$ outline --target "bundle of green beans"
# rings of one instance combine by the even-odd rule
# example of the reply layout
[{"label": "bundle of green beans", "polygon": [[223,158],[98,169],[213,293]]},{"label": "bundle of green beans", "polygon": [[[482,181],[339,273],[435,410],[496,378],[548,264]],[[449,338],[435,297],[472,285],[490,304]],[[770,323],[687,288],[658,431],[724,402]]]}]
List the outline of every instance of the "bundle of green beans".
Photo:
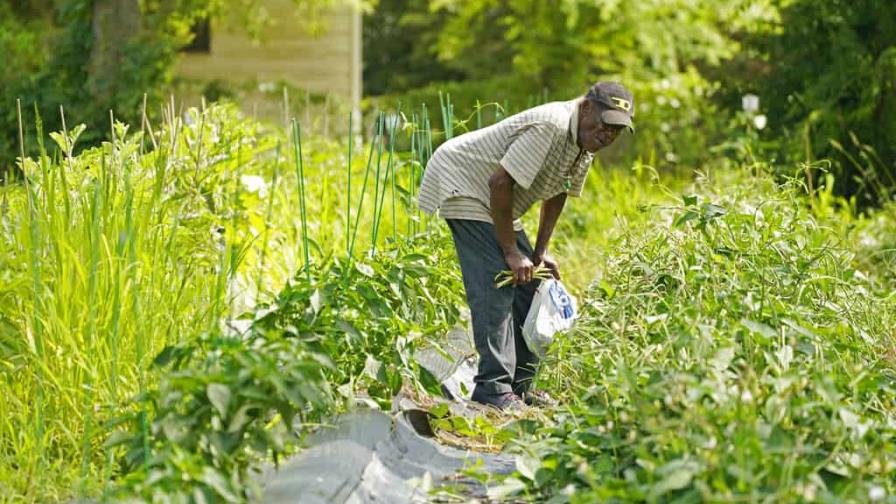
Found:
[{"label": "bundle of green beans", "polygon": [[[511,270],[503,270],[494,277],[495,284],[497,288],[502,288],[513,283],[513,274]],[[545,280],[552,277],[551,271],[543,265],[538,265],[533,272],[533,280]]]}]

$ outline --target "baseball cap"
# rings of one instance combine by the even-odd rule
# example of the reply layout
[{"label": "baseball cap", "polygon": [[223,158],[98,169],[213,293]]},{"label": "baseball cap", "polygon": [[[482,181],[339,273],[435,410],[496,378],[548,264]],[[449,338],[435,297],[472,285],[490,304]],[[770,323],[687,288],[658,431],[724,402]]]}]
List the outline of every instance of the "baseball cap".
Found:
[{"label": "baseball cap", "polygon": [[633,120],[635,110],[634,107],[634,101],[632,93],[619,83],[610,81],[604,81],[596,83],[591,87],[585,97],[591,101],[602,104],[605,110],[601,113],[601,119],[605,124],[621,125],[626,127],[632,132],[634,132]]}]

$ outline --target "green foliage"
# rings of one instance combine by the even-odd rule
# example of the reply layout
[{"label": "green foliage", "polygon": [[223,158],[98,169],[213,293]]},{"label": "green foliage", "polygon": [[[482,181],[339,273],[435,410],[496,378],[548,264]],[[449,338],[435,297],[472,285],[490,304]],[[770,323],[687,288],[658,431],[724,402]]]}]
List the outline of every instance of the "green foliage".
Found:
[{"label": "green foliage", "polygon": [[432,111],[440,91],[450,95],[456,106],[455,117],[461,120],[474,119],[476,102],[504,105],[503,116],[551,100],[568,100],[582,95],[596,80],[619,80],[632,90],[635,95],[637,132],[632,149],[625,141],[622,149],[614,149],[604,158],[626,166],[637,157],[653,166],[699,165],[713,157],[710,148],[723,140],[729,112],[712,101],[719,84],[706,76],[739,51],[739,43],[729,34],[769,15],[764,1],[733,0],[711,5],[687,0],[668,2],[591,2],[575,0],[560,2],[478,0],[467,2],[436,0],[430,3],[437,14],[447,19],[439,29],[435,49],[442,62],[461,71],[468,79],[462,82],[431,83],[420,89],[386,97],[390,104],[400,99],[404,103],[426,102]]},{"label": "green foliage", "polygon": [[[323,374],[334,367],[326,356],[309,352],[303,339],[253,332],[247,336],[223,337],[202,337],[191,343],[166,348],[155,358],[155,364],[164,375],[159,387],[138,398],[135,404],[149,406],[115,422],[128,424],[130,430],[118,430],[104,444],[109,450],[121,446],[121,470],[127,474],[115,491],[116,499],[141,498],[148,502],[244,502],[258,493],[249,470],[252,463],[271,457],[276,461],[297,439],[294,423],[317,419],[332,407],[331,390]],[[143,430],[148,416],[152,419],[151,428]]]},{"label": "green foliage", "polygon": [[[137,17],[140,29],[123,40],[104,40],[103,44],[116,48],[114,63],[98,67],[94,65],[97,53],[94,26],[94,2],[87,0],[59,0],[49,7],[53,15],[37,18],[46,22],[36,26],[35,13],[20,13],[9,18],[8,24],[21,24],[27,29],[13,31],[18,42],[37,37],[46,45],[38,47],[20,47],[9,55],[12,67],[22,71],[14,76],[14,86],[3,86],[0,96],[3,106],[0,143],[0,164],[9,167],[18,151],[18,131],[15,105],[16,99],[21,99],[26,115],[24,122],[27,129],[34,119],[29,112],[36,108],[50,131],[62,130],[61,106],[65,106],[68,123],[86,123],[91,127],[81,141],[92,146],[109,130],[109,111],[114,110],[117,117],[131,124],[139,124],[144,93],[148,95],[151,103],[158,103],[163,83],[168,82],[177,49],[188,40],[188,29],[194,18],[203,14],[205,2],[162,2],[134,3],[135,12],[117,13],[125,18]],[[29,154],[37,153],[37,146],[30,142],[25,148]],[[33,131],[26,130],[26,137],[33,137]]]},{"label": "green foliage", "polygon": [[545,384],[564,395],[569,404],[531,440],[516,446],[530,464],[518,467],[526,492],[539,500],[551,497],[554,502],[635,501],[701,502],[740,499],[786,501],[837,500],[868,501],[870,492],[893,493],[896,467],[891,448],[895,434],[892,423],[896,401],[892,355],[893,300],[869,274],[856,269],[837,222],[811,212],[799,198],[800,186],[778,187],[767,178],[738,176],[702,185],[698,191],[711,196],[685,196],[678,205],[653,208],[654,220],[631,229],[614,250],[583,303],[583,317],[576,331],[558,345],[543,377]]},{"label": "green foliage", "polygon": [[50,20],[32,15],[27,17],[7,0],[2,0],[0,4],[0,65],[4,70],[0,77],[0,103],[3,107],[0,111],[0,123],[3,129],[0,140],[0,155],[0,177],[7,171],[4,166],[18,150],[15,101],[15,97],[22,96],[35,85],[35,75],[47,64],[51,57],[51,52],[47,42],[52,33],[52,24]]},{"label": "green foliage", "polygon": [[[25,138],[33,138],[34,131],[27,131],[35,119],[30,113],[34,108],[47,124],[46,131],[62,130],[60,107],[64,107],[68,123],[86,123],[89,127],[82,140],[84,146],[91,146],[108,137],[110,109],[119,120],[136,125],[142,122],[144,96],[150,106],[145,112],[151,117],[157,117],[157,109],[151,105],[163,102],[165,85],[171,82],[173,68],[179,49],[190,41],[192,25],[198,20],[210,17],[221,18],[224,24],[246,30],[258,40],[270,20],[262,3],[243,0],[158,0],[143,2],[126,2],[127,9],[114,12],[115,4],[106,0],[47,0],[28,9],[3,0],[0,4],[0,48],[3,67],[9,70],[3,76],[0,88],[0,169],[10,171],[19,150],[16,99],[21,99],[25,113]],[[294,0],[298,17],[309,31],[325,29],[322,20],[322,11],[337,0]],[[131,23],[135,29],[125,33],[115,29],[118,23]],[[37,145],[26,143],[26,152],[31,155],[37,154]]]},{"label": "green foliage", "polygon": [[[115,492],[120,499],[140,497],[154,503],[170,499],[201,503],[200,494],[209,502],[242,502],[256,491],[250,470],[269,456],[277,457],[295,447],[306,422],[317,422],[341,409],[333,394],[340,393],[345,401],[361,397],[374,400],[386,409],[402,384],[423,387],[424,376],[411,357],[414,348],[443,334],[458,323],[462,286],[454,269],[449,238],[443,234],[433,242],[432,237],[407,240],[362,262],[331,260],[315,269],[311,280],[301,271],[269,306],[260,307],[247,334],[228,337],[200,337],[195,341],[165,348],[156,358],[154,363],[166,372],[158,389],[152,389],[135,403],[149,406],[115,422],[128,424],[105,443],[108,448],[122,447],[120,466],[127,475]],[[152,419],[151,429],[141,430],[147,416]]]},{"label": "green foliage", "polygon": [[[896,62],[896,4],[871,0],[848,1],[802,0],[774,1],[781,17],[775,23],[744,27],[745,50],[737,56],[722,77],[732,101],[740,98],[731,92],[753,92],[761,96],[762,106],[769,118],[770,136],[780,142],[775,151],[791,164],[823,158],[834,160],[839,193],[857,196],[862,203],[878,203],[889,198],[896,176]],[[873,181],[879,178],[888,189],[880,195]]]},{"label": "green foliage", "polygon": [[363,42],[364,65],[363,74],[364,94],[378,95],[395,93],[422,86],[430,82],[453,80],[463,78],[463,73],[448,67],[436,57],[437,40],[440,28],[446,17],[443,13],[430,11],[429,0],[378,0],[376,7],[364,17]]},{"label": "green foliage", "polygon": [[[54,145],[40,147],[41,157],[24,161],[24,181],[0,187],[0,357],[10,380],[3,383],[0,401],[0,482],[5,492],[25,500],[50,500],[97,494],[119,472],[132,470],[142,460],[167,482],[181,475],[210,492],[200,479],[204,466],[222,470],[228,481],[243,481],[246,464],[257,457],[235,448],[225,456],[188,450],[170,439],[149,434],[155,416],[188,415],[197,433],[218,422],[209,410],[193,417],[166,393],[143,400],[131,404],[131,398],[155,387],[165,372],[147,364],[165,346],[196,346],[194,368],[178,370],[192,379],[165,383],[166,390],[200,401],[206,373],[223,386],[240,388],[251,378],[218,379],[217,370],[203,360],[208,352],[224,352],[212,338],[195,343],[196,334],[220,335],[219,324],[240,324],[236,317],[273,296],[281,306],[266,319],[276,326],[269,335],[291,334],[289,326],[318,288],[333,299],[314,326],[322,335],[336,334],[321,323],[349,319],[364,335],[355,343],[371,347],[359,370],[350,352],[336,343],[271,343],[258,366],[268,366],[285,351],[319,350],[346,367],[325,374],[351,396],[354,385],[384,405],[404,376],[426,382],[402,366],[407,354],[386,351],[400,334],[408,351],[458,320],[457,306],[463,293],[455,269],[446,267],[452,251],[445,237],[389,247],[385,255],[347,263],[332,259],[345,250],[350,227],[341,219],[348,203],[357,233],[357,256],[372,243],[374,214],[381,230],[377,244],[402,242],[427,223],[409,209],[420,162],[413,156],[381,153],[382,141],[348,152],[345,145],[321,138],[304,139],[304,191],[308,220],[301,227],[297,218],[298,188],[293,155],[282,130],[269,130],[239,116],[235,106],[214,105],[203,110],[189,109],[180,115],[168,106],[165,121],[134,133],[116,122],[113,141],[74,154],[86,131],[84,124],[49,134]],[[128,459],[116,446],[105,446],[108,426],[123,410],[137,412],[130,422],[145,420],[142,433],[134,431],[129,446],[143,439],[172,458]],[[154,494],[134,475],[130,488],[145,496]],[[276,295],[298,269],[302,273],[280,299]],[[405,318],[394,320],[382,313],[391,309]],[[366,280],[370,271],[382,274],[385,280]],[[345,189],[349,173],[354,181],[350,198]],[[303,274],[310,257],[311,280]],[[350,312],[360,306],[368,306],[371,312]],[[377,379],[388,375],[390,381],[383,387]]]},{"label": "green foliage", "polygon": [[400,241],[367,260],[346,261],[333,259],[315,267],[309,282],[303,274],[297,275],[268,308],[264,306],[254,325],[263,329],[284,331],[308,342],[314,351],[330,356],[336,365],[329,379],[336,384],[349,386],[340,390],[350,399],[358,390],[385,408],[389,407],[394,396],[404,383],[423,385],[422,372],[411,357],[413,350],[422,344],[433,344],[460,322],[459,308],[463,301],[463,287],[454,264],[455,259],[450,238],[444,232],[434,232]]},{"label": "green foliage", "polygon": [[[73,155],[85,127],[50,133],[56,151],[24,162],[28,184],[0,188],[0,272],[0,351],[9,379],[0,395],[0,481],[22,500],[65,499],[73,493],[148,500],[223,501],[245,499],[252,491],[253,467],[297,448],[302,422],[314,423],[357,402],[385,408],[402,385],[437,394],[433,381],[410,357],[462,321],[463,290],[449,235],[410,210],[422,152],[394,153],[382,139],[353,150],[322,138],[303,141],[305,218],[300,226],[295,146],[285,143],[285,133],[240,118],[232,105],[168,115],[158,131],[131,134],[117,123],[113,141]],[[573,284],[605,271],[581,299],[586,316],[577,334],[559,345],[540,375],[543,383],[564,394],[571,406],[525,439],[519,477],[490,494],[528,492],[530,496],[563,498],[570,483],[582,500],[745,496],[867,495],[869,484],[891,489],[890,440],[892,323],[892,213],[856,219],[853,207],[833,195],[833,177],[805,203],[797,186],[777,187],[768,178],[740,175],[683,191],[690,195],[670,205],[655,170],[640,162],[630,171],[595,169],[588,179],[588,197],[569,202],[554,248]],[[491,448],[511,435],[488,420],[462,420],[442,414],[441,429],[484,440]],[[355,226],[360,243],[377,245],[376,252],[346,258],[343,251]]]},{"label": "green foliage", "polygon": [[[174,117],[153,134],[129,134],[125,125],[116,124],[115,140],[73,155],[85,130],[83,125],[50,135],[55,145],[22,165],[28,184],[0,187],[0,267],[0,359],[10,380],[4,382],[0,411],[5,421],[0,429],[0,475],[7,492],[39,500],[63,497],[76,490],[80,479],[84,493],[101,484],[107,467],[101,445],[105,434],[98,427],[115,413],[121,402],[155,379],[144,371],[152,356],[165,346],[207,330],[231,309],[226,279],[250,273],[253,285],[276,285],[276,269],[258,275],[259,253],[246,253],[254,222],[264,227],[265,210],[254,193],[240,188],[241,176],[270,166],[261,155],[273,147],[272,137],[258,136],[257,125],[237,118],[233,108],[216,107],[205,111],[187,111],[186,122]],[[294,243],[289,236],[269,233],[271,251]],[[74,461],[67,467],[46,472],[62,460]],[[32,476],[12,478],[9,470]]]}]

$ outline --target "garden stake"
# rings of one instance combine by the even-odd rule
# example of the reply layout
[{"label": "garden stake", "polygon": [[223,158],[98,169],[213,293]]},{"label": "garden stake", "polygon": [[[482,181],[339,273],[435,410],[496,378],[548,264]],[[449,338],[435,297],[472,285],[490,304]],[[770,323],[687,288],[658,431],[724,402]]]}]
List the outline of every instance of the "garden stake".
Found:
[{"label": "garden stake", "polygon": [[298,181],[302,234],[306,275],[309,282],[311,282],[310,267],[310,256],[308,247],[307,224],[305,203],[303,165],[301,146],[301,136],[299,124],[294,117],[292,121],[294,143],[296,170]]},{"label": "garden stake", "polygon": [[[380,112],[377,121],[378,127],[380,132],[379,139],[377,143],[377,154],[375,178],[374,211],[374,215],[371,242],[372,251],[375,253],[379,227],[380,213],[381,207],[379,202],[380,196],[379,192],[380,180],[381,166],[383,147],[382,143],[384,130],[384,113]],[[385,195],[385,182],[383,182],[384,188],[383,192]]]},{"label": "garden stake", "polygon": [[353,114],[350,110],[349,117],[347,164],[347,186],[345,231],[346,239],[346,251],[347,255],[350,255],[350,242],[351,238],[350,234],[351,222],[351,196],[352,164],[353,136],[352,122],[353,118]]},{"label": "garden stake", "polygon": [[273,205],[276,194],[277,184],[279,178],[280,158],[280,152],[281,146],[278,141],[275,151],[275,161],[274,168],[267,206],[265,213],[265,225],[263,233],[262,248],[259,265],[259,268],[256,279],[256,305],[261,292],[262,275],[263,275],[268,247],[270,224],[273,214]]},{"label": "garden stake", "polygon": [[415,170],[416,170],[417,150],[416,140],[418,136],[417,114],[412,112],[412,121],[413,127],[410,132],[411,145],[410,180],[408,184],[408,191],[410,195],[408,211],[408,222],[407,220],[408,234],[410,235],[415,233],[414,226],[414,219],[410,218],[415,214],[414,210],[416,197],[415,194],[416,183]]},{"label": "garden stake", "polygon": [[352,237],[349,249],[348,257],[350,262],[352,256],[354,244],[356,239],[357,231],[359,226],[363,203],[370,171],[374,148],[378,136],[379,130],[375,129],[373,141],[371,142],[367,164],[365,170],[365,175],[362,185],[362,189],[358,206],[355,218],[355,223],[352,230]]},{"label": "garden stake", "polygon": [[[59,170],[63,193],[63,200],[65,212],[65,221],[70,222],[71,218],[70,197],[66,175],[64,166],[60,163]],[[63,130],[64,148],[67,151],[63,154],[68,162],[68,166],[70,170],[74,171],[72,164],[72,154],[73,146],[69,145],[68,131],[66,125],[63,107],[60,104],[60,117]]]},{"label": "garden stake", "polygon": [[[395,134],[394,128],[390,133],[390,146],[388,164],[388,174],[391,184],[392,223],[393,237],[393,241],[397,241],[397,229],[395,190],[395,167],[393,163],[394,147],[396,132]],[[401,102],[399,102],[396,114],[399,121],[401,116]]]}]

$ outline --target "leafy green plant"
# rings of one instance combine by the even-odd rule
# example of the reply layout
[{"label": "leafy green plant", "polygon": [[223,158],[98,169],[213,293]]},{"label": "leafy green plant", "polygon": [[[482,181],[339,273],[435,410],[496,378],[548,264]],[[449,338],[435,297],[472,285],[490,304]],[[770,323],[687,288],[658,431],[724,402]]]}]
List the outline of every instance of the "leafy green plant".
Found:
[{"label": "leafy green plant", "polygon": [[534,437],[515,447],[536,464],[518,472],[524,494],[557,502],[629,501],[816,500],[874,500],[893,492],[896,467],[890,447],[896,434],[892,426],[896,396],[892,356],[893,301],[853,265],[853,256],[842,240],[797,197],[799,185],[777,187],[767,177],[743,177],[702,184],[711,197],[686,196],[682,204],[654,209],[657,218],[629,231],[584,299],[579,330],[555,348],[554,358],[542,376],[544,385],[563,395],[569,404]]},{"label": "leafy green plant", "polygon": [[263,329],[284,331],[307,341],[310,348],[331,358],[335,365],[328,378],[337,385],[349,385],[339,390],[348,398],[354,398],[356,390],[388,408],[394,395],[405,382],[423,386],[426,378],[410,356],[420,343],[434,343],[461,321],[458,307],[462,305],[463,287],[453,262],[454,258],[449,238],[441,231],[402,240],[366,259],[330,259],[312,269],[310,279],[303,275],[297,275],[269,306],[262,306],[254,325]]},{"label": "leafy green plant", "polygon": [[[275,461],[292,447],[299,435],[295,425],[320,419],[322,413],[332,409],[331,389],[324,375],[335,368],[326,356],[307,351],[307,342],[302,339],[253,331],[248,336],[204,337],[192,343],[167,347],[156,358],[153,364],[165,372],[158,389],[151,389],[134,404],[148,404],[147,408],[115,422],[128,424],[129,429],[116,431],[105,443],[107,448],[122,447],[120,465],[126,474],[114,492],[121,497],[140,497],[149,501],[242,502],[258,493],[250,472],[253,463],[272,457]],[[140,429],[146,414],[152,419],[151,428],[145,432]]]},{"label": "leafy green plant", "polygon": [[[295,448],[307,425],[315,424],[361,395],[387,407],[402,385],[424,387],[435,384],[410,357],[416,345],[430,337],[440,335],[458,323],[459,279],[445,264],[448,258],[445,235],[437,240],[410,239],[358,262],[332,260],[296,275],[271,305],[259,308],[246,335],[207,337],[164,349],[153,362],[165,373],[158,388],[151,389],[134,403],[148,406],[114,422],[127,424],[105,443],[120,454],[121,471],[127,473],[114,493],[120,498],[140,497],[153,502],[163,500],[240,502],[254,494],[252,468],[269,456],[277,457]],[[140,430],[147,417],[151,420],[151,429]]]}]

